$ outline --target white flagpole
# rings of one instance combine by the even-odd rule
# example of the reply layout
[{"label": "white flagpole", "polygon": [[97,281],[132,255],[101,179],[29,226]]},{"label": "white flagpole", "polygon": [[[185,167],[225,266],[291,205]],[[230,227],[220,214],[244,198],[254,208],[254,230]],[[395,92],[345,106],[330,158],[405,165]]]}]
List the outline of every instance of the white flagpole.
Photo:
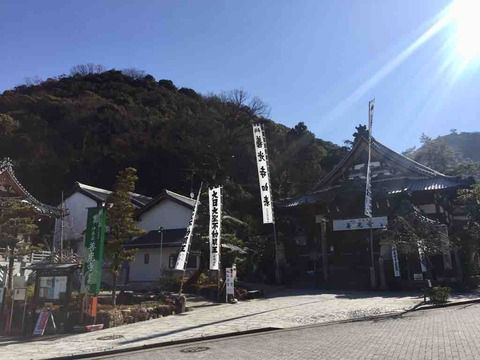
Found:
[{"label": "white flagpole", "polygon": [[370,270],[370,277],[371,287],[374,288],[376,287],[376,278],[373,246],[374,246],[373,238],[372,221],[372,201],[371,178],[371,154],[372,132],[373,118],[375,99],[373,99],[369,102],[368,121],[368,153],[367,172],[366,179],[365,202],[365,215],[370,218],[369,240],[370,248],[371,265]]}]

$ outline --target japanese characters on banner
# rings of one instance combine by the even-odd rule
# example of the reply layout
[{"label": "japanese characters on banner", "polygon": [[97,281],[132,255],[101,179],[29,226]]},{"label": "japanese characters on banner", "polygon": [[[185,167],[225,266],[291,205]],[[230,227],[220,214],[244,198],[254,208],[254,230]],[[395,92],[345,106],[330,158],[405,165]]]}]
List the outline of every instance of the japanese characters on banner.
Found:
[{"label": "japanese characters on banner", "polygon": [[424,246],[423,241],[419,240],[417,244],[419,257],[421,269],[422,273],[428,272],[427,271],[427,266],[426,259],[423,248]]},{"label": "japanese characters on banner", "polygon": [[209,209],[210,213],[209,232],[210,258],[210,270],[219,270],[220,257],[221,237],[221,228],[222,206],[222,200],[221,191],[222,189],[221,186],[209,189]]},{"label": "japanese characters on banner", "polygon": [[398,254],[397,246],[394,243],[391,248],[392,257],[393,263],[394,276],[396,277],[400,277],[401,276],[400,272],[400,268]]},{"label": "japanese characters on banner", "polygon": [[235,278],[234,277],[234,273],[232,268],[226,268],[225,270],[226,274],[225,278],[226,292],[227,298],[228,296],[229,295],[234,295],[234,282]]},{"label": "japanese characters on banner", "polygon": [[84,245],[86,257],[85,258],[84,272],[85,288],[91,294],[98,294],[100,290],[102,272],[104,253],[104,245],[106,233],[106,208],[88,208],[87,225]]},{"label": "japanese characters on banner", "polygon": [[268,164],[268,158],[266,142],[263,126],[262,124],[255,123],[253,126],[253,132],[255,148],[255,152],[257,160],[257,165],[262,205],[263,221],[264,224],[270,223],[274,224],[273,210],[273,206],[271,192],[270,180]]},{"label": "japanese characters on banner", "polygon": [[200,187],[197,198],[188,227],[187,228],[185,237],[180,249],[177,259],[175,267],[176,270],[180,270],[184,271],[185,269],[188,254],[191,242],[192,235],[199,202],[200,195],[202,186]]},{"label": "japanese characters on banner", "polygon": [[370,166],[371,160],[371,146],[373,118],[374,106],[374,100],[369,101],[369,112],[368,117],[369,115],[368,125],[369,139],[368,152],[367,173],[366,180],[365,203],[365,210],[364,212],[366,217],[372,217],[372,205],[371,182],[371,170]]}]

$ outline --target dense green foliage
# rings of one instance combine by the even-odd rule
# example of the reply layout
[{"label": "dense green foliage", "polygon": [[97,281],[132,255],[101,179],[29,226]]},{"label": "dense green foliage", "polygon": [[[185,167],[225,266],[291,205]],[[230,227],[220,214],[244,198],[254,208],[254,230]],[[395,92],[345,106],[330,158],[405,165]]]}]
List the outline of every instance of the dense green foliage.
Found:
[{"label": "dense green foliage", "polygon": [[0,156],[10,156],[15,162],[17,174],[27,187],[42,200],[48,202],[58,202],[61,189],[68,190],[75,180],[111,189],[116,173],[130,165],[138,170],[139,181],[136,191],[155,196],[163,187],[189,194],[193,182],[194,188],[202,181],[222,183],[228,181],[236,184],[239,194],[249,195],[256,194],[257,188],[251,129],[251,121],[265,120],[272,164],[273,184],[276,195],[289,196],[309,188],[340,159],[342,149],[330,143],[318,140],[301,124],[291,130],[286,127],[258,117],[258,99],[249,102],[245,94],[239,91],[222,96],[201,96],[191,89],[177,89],[170,80],[156,81],[150,74],[143,77],[132,71],[127,75],[119,71],[113,70],[101,73],[75,72],[73,76],[50,79],[38,85],[18,87],[11,91],[5,91],[0,97],[0,113],[8,131],[0,132]]},{"label": "dense green foliage", "polygon": [[23,258],[23,256],[28,254],[37,248],[30,241],[31,236],[36,234],[38,230],[35,220],[35,213],[31,206],[17,199],[7,199],[0,200],[0,247],[7,249],[8,258],[7,285],[8,290],[12,289],[13,270],[14,260]]},{"label": "dense green foliage", "polygon": [[404,154],[415,160],[436,170],[449,175],[469,175],[480,179],[480,133],[476,132],[470,133],[457,133],[453,130],[450,135],[441,136],[434,139],[424,135],[420,138],[421,146],[417,148],[408,149]]},{"label": "dense green foliage", "polygon": [[224,241],[255,249],[255,256],[264,261],[267,269],[273,253],[269,241],[257,236],[271,231],[270,227],[261,225],[261,211],[251,123],[255,121],[264,121],[271,163],[272,186],[274,199],[296,195],[312,188],[315,183],[338,162],[346,149],[318,139],[301,123],[291,129],[267,119],[265,106],[258,98],[249,98],[245,92],[238,90],[223,94],[203,96],[188,88],[178,88],[169,80],[156,81],[153,77],[137,70],[119,71],[106,71],[96,66],[82,66],[73,68],[71,75],[48,80],[34,85],[23,85],[0,95],[0,157],[8,156],[14,160],[17,175],[24,185],[41,200],[48,203],[58,203],[62,189],[68,192],[76,181],[111,190],[116,175],[121,169],[132,167],[137,169],[138,181],[135,191],[155,197],[164,187],[183,194],[196,192],[201,181],[206,185],[224,184],[225,213],[244,222],[247,226],[226,228]]},{"label": "dense green foliage", "polygon": [[107,200],[108,222],[108,228],[109,228],[107,240],[105,246],[105,256],[108,261],[109,268],[112,274],[113,283],[112,284],[112,305],[116,306],[116,288],[117,278],[122,268],[123,262],[133,260],[136,251],[132,249],[126,249],[125,245],[132,237],[141,235],[143,231],[137,227],[135,216],[135,208],[130,199],[130,193],[135,191],[135,184],[138,179],[136,173],[136,169],[130,167],[120,171],[116,178],[113,190]]}]

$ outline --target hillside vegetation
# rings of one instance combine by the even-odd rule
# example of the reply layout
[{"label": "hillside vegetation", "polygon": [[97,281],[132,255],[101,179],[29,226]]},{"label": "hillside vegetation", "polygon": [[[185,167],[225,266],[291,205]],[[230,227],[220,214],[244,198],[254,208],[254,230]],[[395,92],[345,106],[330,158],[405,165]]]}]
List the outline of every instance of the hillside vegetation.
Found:
[{"label": "hillside vegetation", "polygon": [[454,129],[450,134],[438,137],[434,139],[424,135],[420,138],[421,146],[417,148],[408,149],[404,154],[419,162],[439,171],[449,175],[454,175],[473,176],[480,180],[480,132],[467,132],[457,133]]},{"label": "hillside vegetation", "polygon": [[231,212],[240,217],[260,215],[257,178],[251,126],[252,121],[265,121],[272,171],[272,184],[275,198],[294,195],[308,189],[340,159],[346,149],[315,138],[301,122],[293,130],[265,118],[266,106],[258,99],[248,97],[244,91],[234,91],[225,94],[204,96],[188,88],[178,88],[169,80],[157,80],[139,71],[106,71],[77,67],[70,76],[62,76],[33,85],[21,85],[0,95],[0,157],[10,157],[14,162],[18,176],[27,188],[41,200],[50,203],[58,203],[62,189],[68,192],[75,181],[111,189],[117,171],[128,166],[137,167],[139,178],[137,191],[154,197],[164,188],[187,194],[196,190],[200,182],[225,184]]}]

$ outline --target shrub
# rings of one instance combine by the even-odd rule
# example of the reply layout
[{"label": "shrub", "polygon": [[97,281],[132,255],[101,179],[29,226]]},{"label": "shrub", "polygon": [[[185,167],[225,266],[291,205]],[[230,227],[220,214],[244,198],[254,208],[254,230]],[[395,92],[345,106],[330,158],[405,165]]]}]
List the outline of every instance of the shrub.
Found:
[{"label": "shrub", "polygon": [[437,304],[442,304],[447,302],[451,289],[448,287],[443,287],[437,286],[439,287],[434,287],[430,290],[429,297],[432,303]]},{"label": "shrub", "polygon": [[169,291],[178,291],[181,281],[181,275],[176,274],[172,272],[173,273],[165,274],[159,281],[159,285],[162,291],[166,290]]},{"label": "shrub", "polygon": [[105,328],[109,328],[119,326],[124,324],[123,315],[121,311],[119,310],[111,310],[107,311],[99,311],[97,314],[97,323],[103,323]]}]

